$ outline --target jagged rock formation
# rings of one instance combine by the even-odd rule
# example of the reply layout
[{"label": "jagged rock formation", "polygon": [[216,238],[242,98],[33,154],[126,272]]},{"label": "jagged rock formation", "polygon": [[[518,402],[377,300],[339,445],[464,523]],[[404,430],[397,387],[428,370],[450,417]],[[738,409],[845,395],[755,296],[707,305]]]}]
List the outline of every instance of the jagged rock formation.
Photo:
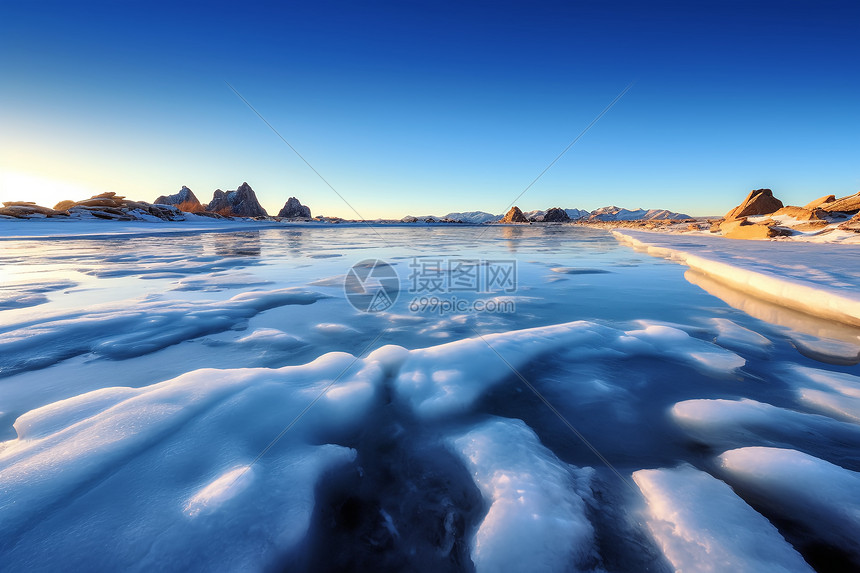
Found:
[{"label": "jagged rock formation", "polygon": [[507,213],[500,221],[500,223],[528,223],[528,220],[518,206],[513,206]]},{"label": "jagged rock formation", "polygon": [[853,195],[841,198],[821,205],[820,208],[828,212],[843,212],[850,213],[860,211],[860,192]]},{"label": "jagged rock formation", "polygon": [[219,189],[214,192],[213,199],[208,205],[207,210],[216,213],[227,216],[254,217],[267,217],[268,215],[264,208],[260,205],[252,188],[245,181],[237,190],[225,192]]},{"label": "jagged rock formation", "polygon": [[182,186],[181,190],[177,193],[172,195],[163,195],[158,197],[154,202],[154,204],[181,206],[182,210],[189,211],[203,210],[202,205],[192,191],[187,186]]},{"label": "jagged rock formation", "polygon": [[287,201],[282,209],[278,212],[278,217],[287,218],[311,218],[311,211],[309,207],[302,205],[298,199],[294,197],[290,197]]},{"label": "jagged rock formation", "polygon": [[543,222],[566,222],[570,221],[570,218],[565,210],[557,207],[553,207],[546,211],[543,217]]},{"label": "jagged rock formation", "polygon": [[751,216],[772,214],[783,207],[783,203],[775,197],[770,189],[759,189],[751,191],[742,203],[728,212],[724,218],[728,220]]}]

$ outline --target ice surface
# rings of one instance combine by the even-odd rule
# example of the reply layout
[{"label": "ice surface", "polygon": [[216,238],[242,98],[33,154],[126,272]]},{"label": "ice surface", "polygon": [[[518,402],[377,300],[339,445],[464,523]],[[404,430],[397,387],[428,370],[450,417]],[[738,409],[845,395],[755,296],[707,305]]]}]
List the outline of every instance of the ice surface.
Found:
[{"label": "ice surface", "polygon": [[17,282],[3,281],[0,285],[0,311],[9,309],[30,307],[42,304],[48,301],[47,293],[74,287],[79,283],[69,280],[55,280],[51,281],[21,281]]},{"label": "ice surface", "polygon": [[140,303],[130,308],[111,306],[92,311],[87,314],[76,312],[58,316],[38,323],[13,325],[6,329],[0,342],[0,375],[8,375],[24,370],[48,366],[64,359],[90,352],[102,357],[118,359],[140,356],[186,340],[231,329],[239,323],[265,310],[285,305],[309,305],[326,296],[315,292],[293,288],[268,291],[257,291],[238,294],[223,302],[193,303],[178,301],[167,302],[153,301]]},{"label": "ice surface", "polygon": [[792,546],[783,538],[775,527],[740,498],[723,482],[688,465],[672,469],[639,470],[633,474],[634,481],[641,491],[647,504],[647,524],[654,538],[677,572],[690,572],[805,572],[813,571]]},{"label": "ice surface", "polygon": [[765,447],[747,447],[724,452],[718,459],[726,480],[734,486],[750,495],[780,517],[804,524],[815,537],[838,546],[851,553],[860,566],[860,474],[796,450]]},{"label": "ice surface", "polygon": [[[643,329],[626,332],[586,321],[569,323],[474,337],[411,352],[396,381],[396,391],[401,400],[408,402],[420,418],[432,418],[447,416],[468,410],[486,390],[515,375],[513,371],[549,352],[563,350],[568,359],[583,360],[600,357],[657,356],[685,363],[713,375],[728,375],[745,364],[745,360],[736,354],[704,341],[693,338],[681,330],[661,325],[648,325]],[[445,368],[444,364],[456,364],[458,368]]]},{"label": "ice surface", "polygon": [[[51,290],[39,306],[0,310],[0,366],[6,367],[0,388],[0,569],[136,569],[231,570],[332,568],[428,571],[467,570],[478,531],[503,551],[544,527],[549,544],[534,544],[543,562],[610,571],[666,570],[668,564],[632,508],[639,499],[530,392],[505,363],[515,367],[623,473],[686,462],[706,465],[727,448],[764,444],[796,449],[855,471],[859,440],[852,378],[825,364],[801,375],[792,362],[810,365],[781,328],[750,318],[683,280],[684,268],[648,257],[631,258],[630,250],[603,231],[560,227],[384,227],[376,234],[364,227],[254,226],[255,232],[148,235],[141,225],[134,239],[101,237],[1,241],[0,271],[15,284],[75,283],[69,290]],[[407,265],[416,256],[437,260],[445,256],[518,261],[518,292],[457,294],[465,298],[516,302],[516,313],[411,313]],[[367,314],[352,309],[342,292],[342,274],[367,255],[401,262],[402,295],[390,312]],[[537,510],[533,519],[501,484],[490,499],[476,480],[479,469],[491,484],[496,472],[512,478]],[[809,559],[827,526],[823,518],[785,536]],[[341,379],[258,462],[253,459],[352,363]],[[550,518],[593,527],[591,539],[577,525],[560,545]],[[330,297],[312,304],[290,304],[289,292],[309,292],[322,289]],[[727,396],[697,411],[679,406],[685,421],[666,414],[674,405]],[[472,434],[475,468],[453,443]],[[825,274],[817,279],[850,284],[852,269]],[[797,260],[789,270],[816,279],[814,265]],[[484,569],[496,561],[490,549],[474,554]],[[560,269],[610,269],[610,273],[554,273]],[[834,320],[819,319],[816,328],[836,333]],[[351,354],[382,347],[354,363]],[[845,343],[860,340],[845,324]],[[690,435],[719,451],[689,442]],[[547,273],[567,280],[548,284]]]},{"label": "ice surface", "polygon": [[[15,422],[18,439],[3,444],[0,454],[0,550],[7,566],[18,569],[54,569],[67,566],[101,570],[174,568],[193,563],[194,568],[228,570],[271,567],[305,537],[314,503],[314,487],[323,472],[354,460],[354,450],[336,445],[313,445],[343,438],[356,429],[375,400],[384,369],[376,360],[356,362],[352,356],[335,352],[306,365],[278,369],[200,370],[142,389],[112,388],[86,394],[32,411]],[[247,465],[336,378],[338,384],[326,394],[251,469]]]},{"label": "ice surface", "polygon": [[411,352],[396,381],[396,391],[399,398],[408,403],[418,416],[424,418],[435,418],[467,411],[486,390],[512,376],[511,366],[516,370],[543,353],[569,346],[597,348],[614,338],[614,330],[583,321],[533,329],[485,335],[481,338],[471,338]]},{"label": "ice surface", "polygon": [[467,467],[488,506],[488,510],[471,542],[471,555],[477,572],[518,571],[550,572],[557,571],[580,571],[593,569],[595,561],[593,528],[586,515],[586,505],[579,492],[591,493],[588,489],[589,469],[580,470],[562,462],[550,451],[542,445],[533,431],[520,420],[506,419],[491,419],[448,441],[449,446]]}]

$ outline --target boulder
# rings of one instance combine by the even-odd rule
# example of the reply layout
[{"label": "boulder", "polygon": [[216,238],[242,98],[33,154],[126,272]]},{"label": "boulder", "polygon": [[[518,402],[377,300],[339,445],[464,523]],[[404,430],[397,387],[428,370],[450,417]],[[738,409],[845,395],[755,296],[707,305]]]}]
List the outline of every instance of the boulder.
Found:
[{"label": "boulder", "polygon": [[165,196],[159,196],[154,202],[154,204],[179,206],[182,210],[191,212],[196,211],[202,211],[203,207],[193,192],[187,186],[183,186],[178,193]]},{"label": "boulder", "polygon": [[208,205],[207,210],[213,212],[243,217],[267,217],[268,215],[263,207],[259,203],[253,190],[245,181],[237,190],[225,192],[219,189],[214,192],[213,199]]},{"label": "boulder", "polygon": [[826,217],[826,213],[822,210],[817,208],[811,209],[804,207],[786,206],[773,213],[774,216],[779,215],[786,215],[794,218],[800,221],[805,221],[822,220]]},{"label": "boulder", "polygon": [[841,198],[831,202],[822,205],[820,208],[828,212],[855,212],[860,211],[860,192],[853,195]]},{"label": "boulder", "polygon": [[75,205],[75,202],[70,200],[63,200],[58,203],[54,206],[54,210],[59,211],[65,211],[69,208]]},{"label": "boulder", "polygon": [[40,218],[62,216],[68,216],[68,213],[44,207],[28,202],[3,202],[4,207],[0,207],[0,215],[16,218]]},{"label": "boulder", "polygon": [[557,207],[553,207],[546,211],[543,217],[543,222],[565,222],[570,221],[570,218],[566,212],[562,209]]},{"label": "boulder", "polygon": [[528,220],[518,206],[513,206],[507,213],[500,221],[502,223],[528,223]]},{"label": "boulder", "polygon": [[824,204],[829,203],[835,201],[835,195],[830,194],[816,199],[804,206],[804,208],[809,209],[814,209],[818,207],[822,207]]},{"label": "boulder", "polygon": [[783,207],[782,202],[774,197],[771,189],[759,189],[751,191],[744,201],[738,206],[728,212],[725,217],[726,220],[735,219],[748,216],[771,214]]},{"label": "boulder", "polygon": [[311,211],[309,207],[302,205],[298,199],[294,197],[290,197],[287,201],[282,209],[278,212],[278,217],[287,218],[311,218]]},{"label": "boulder", "polygon": [[792,230],[774,226],[772,220],[759,223],[750,223],[746,218],[738,219],[724,221],[720,226],[720,230],[724,237],[734,239],[766,239],[778,236],[787,236],[792,234]]}]

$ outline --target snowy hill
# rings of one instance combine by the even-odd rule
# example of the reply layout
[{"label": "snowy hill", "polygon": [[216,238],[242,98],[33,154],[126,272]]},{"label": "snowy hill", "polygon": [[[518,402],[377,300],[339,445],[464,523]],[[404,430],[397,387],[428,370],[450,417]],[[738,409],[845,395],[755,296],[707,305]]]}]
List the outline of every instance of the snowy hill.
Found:
[{"label": "snowy hill", "polygon": [[587,216],[587,220],[610,221],[635,220],[654,220],[677,219],[687,219],[692,217],[686,214],[673,212],[663,209],[650,209],[646,210],[641,208],[633,210],[626,209],[615,206],[606,206],[593,211]]},{"label": "snowy hill", "polygon": [[408,215],[400,221],[408,222],[413,220],[422,221],[430,220],[435,221],[450,220],[478,224],[492,221],[496,221],[502,218],[502,215],[494,215],[490,213],[481,211],[474,211],[470,212],[452,212],[442,216],[431,215],[419,216],[414,216]]}]

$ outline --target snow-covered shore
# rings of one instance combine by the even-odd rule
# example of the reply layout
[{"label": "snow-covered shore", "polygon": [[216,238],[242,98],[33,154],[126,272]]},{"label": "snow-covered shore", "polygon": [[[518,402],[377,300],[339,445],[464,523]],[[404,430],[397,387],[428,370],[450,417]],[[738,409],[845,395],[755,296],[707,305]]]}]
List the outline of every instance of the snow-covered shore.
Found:
[{"label": "snow-covered shore", "polygon": [[611,231],[617,239],[651,255],[677,261],[721,283],[757,298],[822,318],[860,326],[860,272],[855,265],[860,258],[860,245],[813,244],[783,241],[739,241],[716,236],[662,233],[624,229]]}]

